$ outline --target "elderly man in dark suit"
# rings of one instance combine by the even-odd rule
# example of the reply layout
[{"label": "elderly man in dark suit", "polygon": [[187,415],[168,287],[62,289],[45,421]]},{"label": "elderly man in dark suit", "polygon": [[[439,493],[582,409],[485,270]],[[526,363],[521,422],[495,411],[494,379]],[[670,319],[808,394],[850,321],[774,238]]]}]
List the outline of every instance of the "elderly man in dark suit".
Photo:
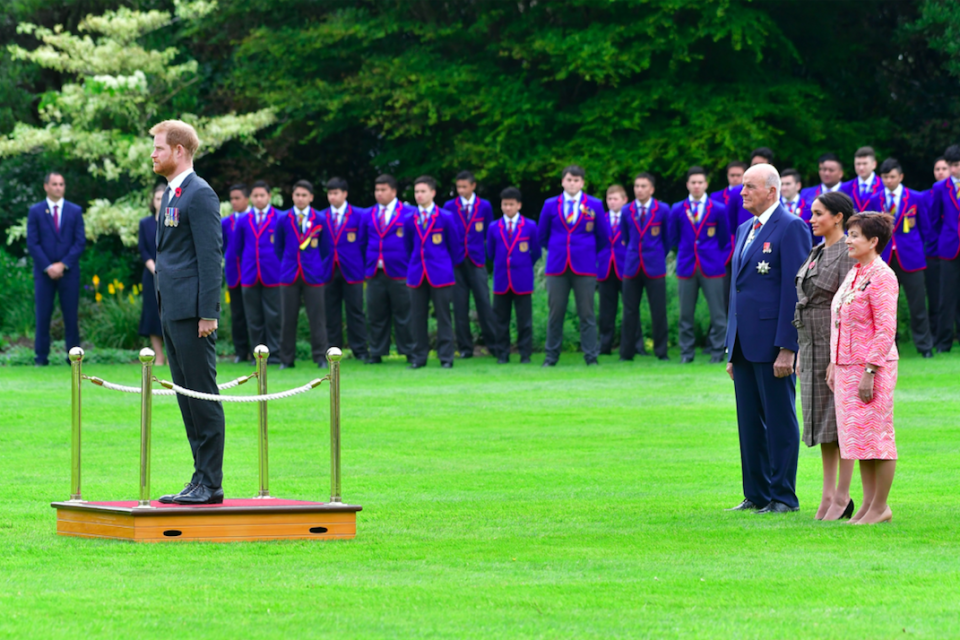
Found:
[{"label": "elderly man in dark suit", "polygon": [[79,345],[78,312],[80,285],[79,258],[85,247],[84,224],[81,207],[64,199],[65,181],[61,174],[50,172],[44,179],[44,189],[47,195],[45,200],[32,206],[28,212],[27,247],[33,259],[36,315],[35,362],[37,366],[47,366],[50,347],[50,322],[53,311],[54,297],[58,295],[65,325],[65,345],[67,350]]},{"label": "elderly man in dark suit", "polygon": [[800,436],[796,410],[795,354],[798,350],[798,333],[792,323],[797,299],[794,279],[812,246],[807,224],[802,218],[788,214],[780,204],[780,178],[773,165],[762,163],[751,167],[744,175],[741,193],[743,208],[754,216],[738,227],[733,255],[730,300],[726,338],[727,370],[735,385],[741,457],[744,500],[731,510],[755,510],[759,513],[782,513],[800,510],[795,488]]},{"label": "elderly man in dark suit", "polygon": [[[163,198],[157,228],[156,290],[172,379],[177,385],[208,394],[217,394],[215,345],[220,307],[223,249],[218,197],[212,188],[193,171],[193,157],[200,142],[193,127],[181,121],[172,120],[159,123],[149,131],[154,137],[153,163],[155,172],[167,178],[168,186]],[[217,504],[223,502],[222,469],[225,424],[222,404],[177,395],[194,461],[194,474],[181,493],[160,497],[160,502],[183,504]]]}]

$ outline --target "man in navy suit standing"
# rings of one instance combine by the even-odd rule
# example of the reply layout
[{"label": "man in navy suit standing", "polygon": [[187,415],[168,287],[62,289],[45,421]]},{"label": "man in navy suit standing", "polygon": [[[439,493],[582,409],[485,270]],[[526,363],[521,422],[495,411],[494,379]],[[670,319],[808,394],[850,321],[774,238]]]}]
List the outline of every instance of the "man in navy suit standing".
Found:
[{"label": "man in navy suit standing", "polygon": [[79,258],[85,248],[85,236],[82,210],[79,206],[64,199],[65,181],[61,174],[50,172],[44,179],[44,189],[47,195],[45,200],[32,206],[28,213],[27,247],[34,264],[35,302],[36,314],[35,365],[47,366],[50,347],[50,325],[55,295],[59,295],[65,330],[65,345],[67,350],[79,345],[78,310],[80,283]]},{"label": "man in navy suit standing", "polygon": [[745,173],[741,193],[744,209],[755,216],[738,227],[732,261],[732,272],[726,342],[728,362],[727,371],[735,385],[742,470],[744,500],[731,510],[755,510],[759,513],[784,513],[800,510],[795,490],[799,445],[799,428],[796,412],[795,354],[798,350],[797,330],[792,323],[797,298],[794,279],[811,249],[810,233],[802,218],[788,214],[780,203],[780,176],[772,165],[764,163],[753,166]]}]

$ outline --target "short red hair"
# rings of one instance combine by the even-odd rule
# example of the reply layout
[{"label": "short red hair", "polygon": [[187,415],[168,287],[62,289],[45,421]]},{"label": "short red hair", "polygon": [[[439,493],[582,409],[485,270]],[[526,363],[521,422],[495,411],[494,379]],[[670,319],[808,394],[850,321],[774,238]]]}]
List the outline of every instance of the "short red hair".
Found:
[{"label": "short red hair", "polygon": [[193,158],[200,144],[200,140],[194,127],[189,124],[179,120],[165,120],[155,125],[149,130],[149,134],[153,136],[162,133],[166,134],[166,141],[171,147],[182,146],[190,158]]}]

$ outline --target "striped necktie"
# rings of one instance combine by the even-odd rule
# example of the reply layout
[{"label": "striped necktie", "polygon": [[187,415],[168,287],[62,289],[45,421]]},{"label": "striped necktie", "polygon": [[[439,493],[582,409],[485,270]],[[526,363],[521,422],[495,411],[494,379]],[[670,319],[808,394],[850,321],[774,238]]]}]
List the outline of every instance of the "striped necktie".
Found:
[{"label": "striped necktie", "polygon": [[753,226],[752,230],[745,243],[743,249],[741,253],[741,257],[744,255],[748,247],[752,244],[756,237],[762,225],[758,218]]}]

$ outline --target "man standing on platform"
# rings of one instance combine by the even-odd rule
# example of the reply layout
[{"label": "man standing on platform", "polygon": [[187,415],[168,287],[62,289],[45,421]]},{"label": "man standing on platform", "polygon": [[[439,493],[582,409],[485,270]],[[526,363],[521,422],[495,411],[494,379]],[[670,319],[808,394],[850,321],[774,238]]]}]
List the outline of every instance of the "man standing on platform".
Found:
[{"label": "man standing on platform", "polygon": [[230,254],[230,245],[244,214],[249,213],[249,190],[245,184],[240,183],[230,186],[229,194],[232,212],[222,219],[223,250],[225,257],[224,271],[229,293],[229,302],[231,317],[231,332],[235,355],[234,363],[250,361],[252,353],[249,344],[249,335],[243,303],[243,291],[240,281],[241,275],[240,258]]},{"label": "man standing on platform", "polygon": [[756,217],[738,227],[732,262],[732,278],[726,339],[727,371],[735,385],[741,457],[744,500],[731,510],[755,510],[759,513],[780,513],[800,510],[795,490],[800,437],[796,409],[795,355],[798,350],[797,330],[792,324],[797,298],[794,279],[811,248],[810,234],[804,221],[787,213],[779,202],[780,178],[773,165],[761,164],[746,171],[742,188],[743,207]]},{"label": "man standing on platform", "polygon": [[[176,385],[203,393],[219,395],[216,378],[216,332],[219,317],[223,251],[218,196],[208,184],[193,172],[193,157],[200,143],[193,126],[178,120],[167,120],[156,125],[149,131],[154,137],[152,158],[154,171],[168,179],[168,187],[163,196],[157,229],[156,292],[172,379]],[[194,460],[194,474],[181,493],[162,496],[160,502],[183,504],[218,504],[223,502],[222,473],[225,427],[222,403],[189,398],[178,394],[177,398]]]},{"label": "man standing on platform", "polygon": [[36,320],[35,351],[35,365],[47,366],[50,347],[50,322],[52,315],[55,295],[59,296],[65,327],[65,346],[68,350],[79,345],[78,310],[80,286],[79,258],[85,248],[85,232],[82,211],[79,205],[64,200],[65,180],[61,174],[50,172],[45,178],[43,186],[48,198],[31,207],[28,214],[27,247],[33,260]]}]

